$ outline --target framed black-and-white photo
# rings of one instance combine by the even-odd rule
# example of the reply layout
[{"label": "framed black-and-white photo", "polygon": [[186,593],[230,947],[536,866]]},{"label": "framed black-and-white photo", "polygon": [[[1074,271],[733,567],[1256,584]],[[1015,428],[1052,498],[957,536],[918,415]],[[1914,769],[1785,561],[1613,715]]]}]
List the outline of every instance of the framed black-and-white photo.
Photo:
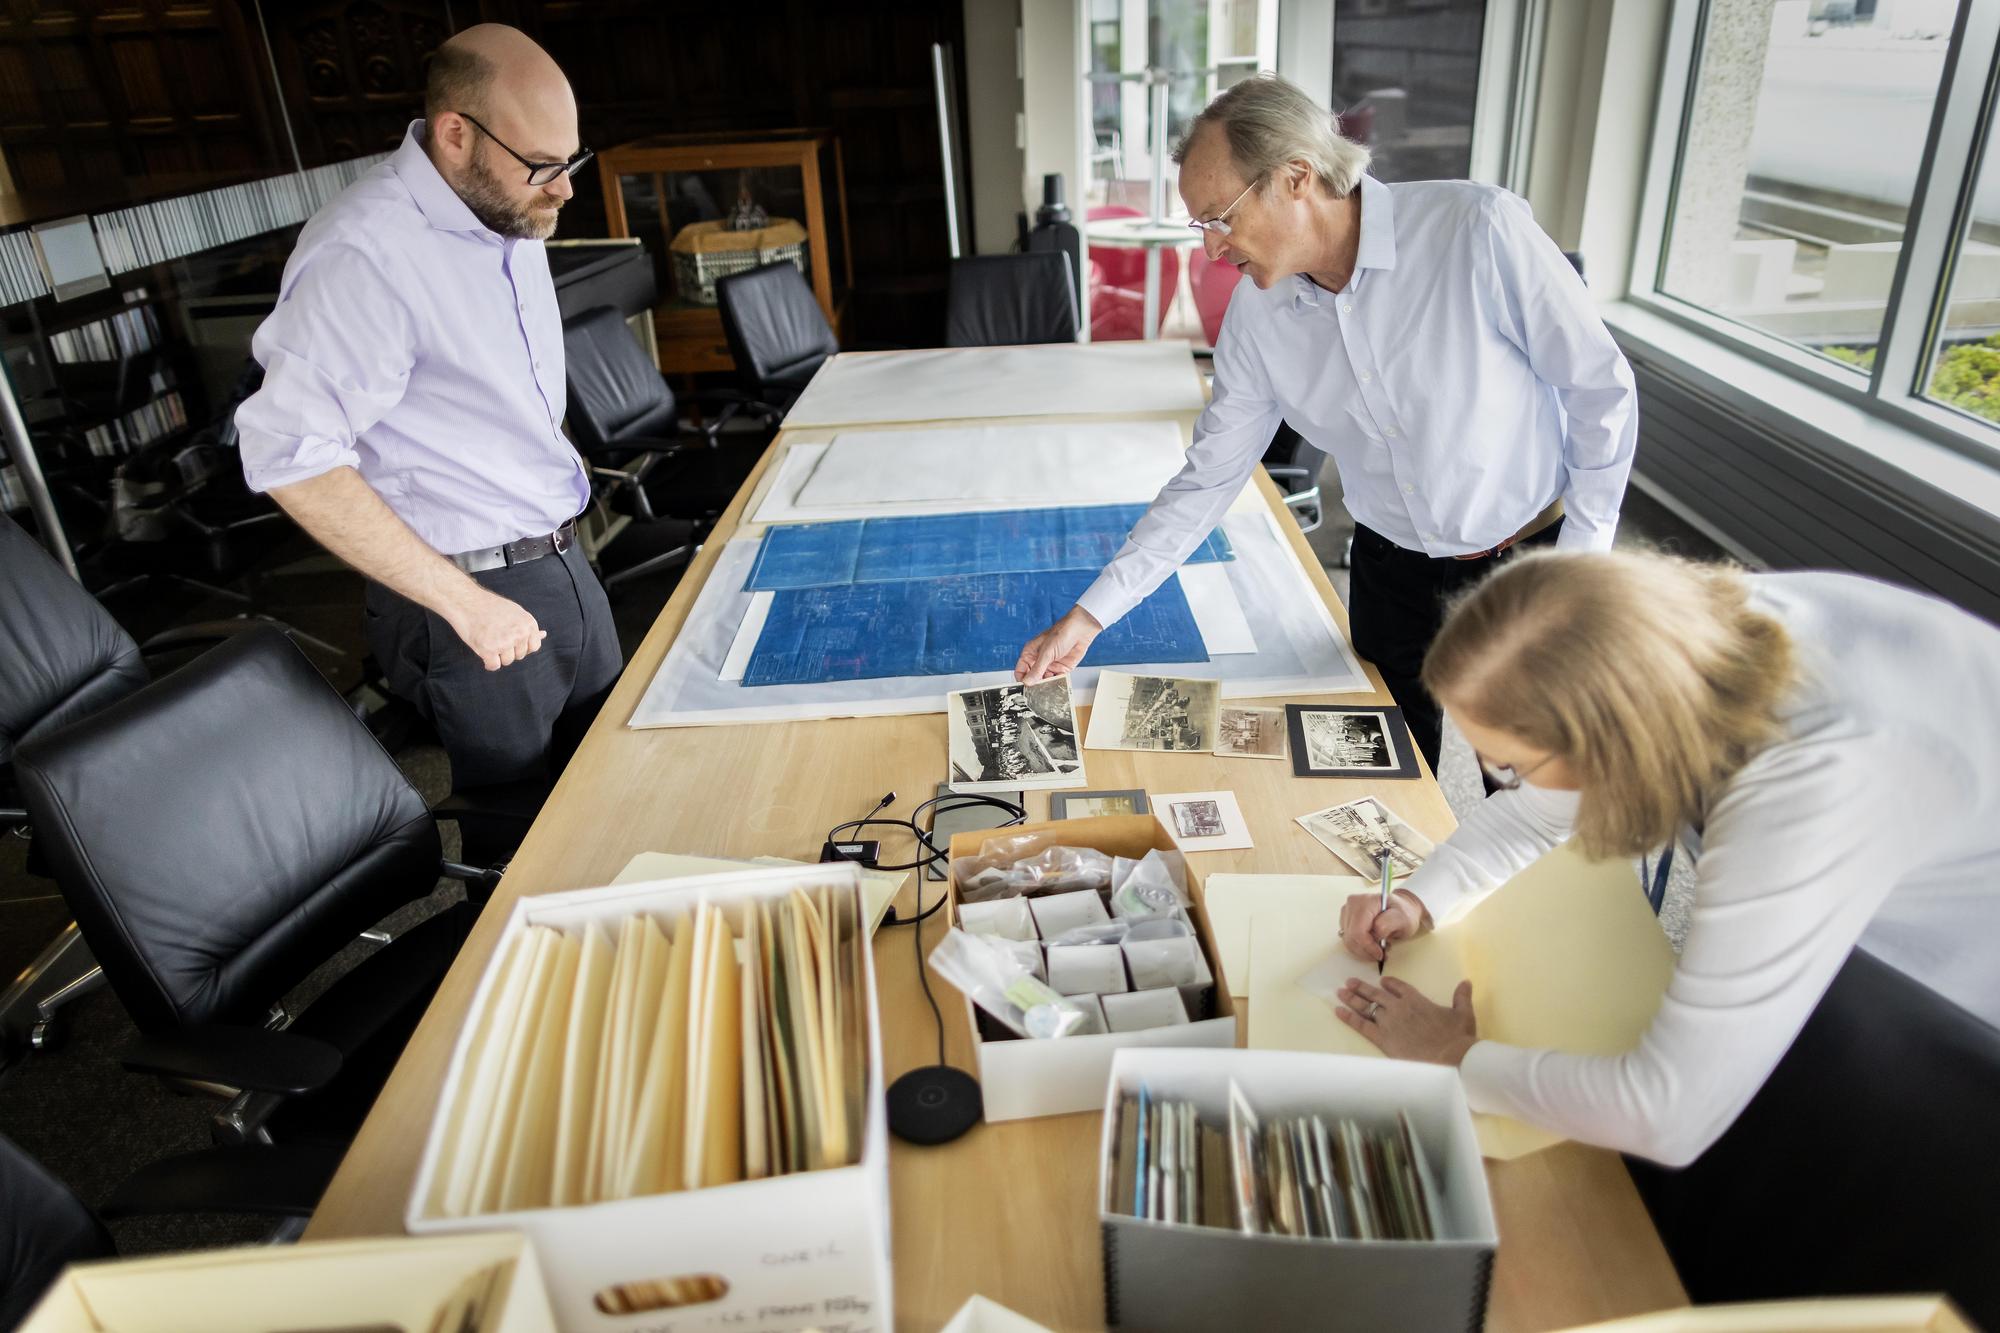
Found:
[{"label": "framed black-and-white photo", "polygon": [[1050,793],[1050,818],[1054,820],[1120,815],[1146,814],[1150,812],[1147,795],[1143,789],[1125,789]]},{"label": "framed black-and-white photo", "polygon": [[1286,706],[1291,755],[1296,776],[1316,777],[1414,779],[1419,776],[1416,756],[1399,707],[1376,708],[1294,704]]}]

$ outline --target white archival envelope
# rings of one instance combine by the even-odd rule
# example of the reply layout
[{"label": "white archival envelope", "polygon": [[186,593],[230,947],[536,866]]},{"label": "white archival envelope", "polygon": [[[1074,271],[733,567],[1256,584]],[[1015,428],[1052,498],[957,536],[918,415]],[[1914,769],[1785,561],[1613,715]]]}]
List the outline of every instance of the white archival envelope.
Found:
[{"label": "white archival envelope", "polygon": [[1149,502],[1187,460],[1180,425],[1169,419],[1092,423],[1021,423],[900,430],[842,430],[827,446],[795,498],[800,509],[941,502],[958,511],[967,502],[1017,502],[1024,507]]},{"label": "white archival envelope", "polygon": [[1186,341],[1165,341],[930,349],[886,353],[838,354],[826,360],[785,418],[786,428],[913,421],[938,421],[1035,416],[1194,412],[1205,406],[1200,378]]}]

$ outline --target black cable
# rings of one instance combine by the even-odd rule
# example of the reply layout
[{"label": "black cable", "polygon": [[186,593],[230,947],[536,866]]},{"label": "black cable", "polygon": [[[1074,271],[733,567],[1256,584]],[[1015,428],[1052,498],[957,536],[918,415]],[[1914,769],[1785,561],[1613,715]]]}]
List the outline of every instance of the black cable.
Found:
[{"label": "black cable", "polygon": [[[912,934],[917,972],[925,997],[933,1013],[938,1047],[938,1065],[946,1065],[944,1026],[940,1010],[928,982],[927,967],[922,947],[922,922],[928,914],[922,910],[923,875],[918,874],[916,886],[916,901],[917,913],[908,924],[913,926]],[[946,899],[942,897],[930,911],[935,911]]]},{"label": "black cable", "polygon": [[924,829],[919,822],[924,812],[951,800],[970,805],[991,805],[1008,813],[1009,817],[1001,829],[1026,822],[1025,807],[984,793],[946,793],[917,804],[908,819],[876,818],[876,814],[893,802],[897,793],[891,791],[875,804],[867,816],[835,826],[825,838],[828,844],[848,839],[848,831],[877,826],[892,826],[909,830],[925,853],[917,860],[901,865],[876,865],[871,868],[889,872],[917,870],[915,914],[905,919],[891,912],[884,920],[883,926],[911,926],[918,979],[933,1015],[938,1045],[938,1065],[946,1065],[944,1026],[940,1009],[928,981],[927,967],[922,948],[922,923],[946,904],[949,894],[944,894],[927,910],[922,905],[923,876],[920,869],[946,860],[949,852],[939,849],[931,840],[931,830]]},{"label": "black cable", "polygon": [[[1009,827],[1026,822],[1026,808],[1013,802],[983,793],[946,793],[919,803],[908,818],[874,818],[875,813],[893,801],[895,793],[891,792],[875,805],[869,815],[837,825],[829,831],[826,841],[830,843],[847,840],[852,836],[850,832],[869,827],[893,827],[909,831],[923,850],[918,859],[900,864],[877,864],[871,868],[887,872],[906,871],[940,864],[948,858],[948,849],[941,849],[931,841],[931,831],[923,828],[919,821],[926,811],[945,802],[958,802],[964,805],[989,805],[1005,811],[1009,817],[1004,823],[994,827]],[[885,924],[909,924],[909,919],[890,917]]]}]

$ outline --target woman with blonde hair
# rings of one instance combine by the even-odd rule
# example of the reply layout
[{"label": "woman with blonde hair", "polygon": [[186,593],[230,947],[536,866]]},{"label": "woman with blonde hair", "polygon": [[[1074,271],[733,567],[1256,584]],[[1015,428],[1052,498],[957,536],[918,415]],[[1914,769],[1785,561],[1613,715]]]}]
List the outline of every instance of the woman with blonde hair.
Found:
[{"label": "woman with blonde hair", "polygon": [[2000,1019],[2000,630],[1942,601],[1856,576],[1828,573],[1755,574],[1651,555],[1542,553],[1502,568],[1453,607],[1425,662],[1423,676],[1500,786],[1383,908],[1372,894],[1347,900],[1341,930],[1349,951],[1374,961],[1388,944],[1456,918],[1545,852],[1574,836],[1591,857],[1642,856],[1677,843],[1697,862],[1687,940],[1659,1012],[1636,1049],[1616,1057],[1587,1057],[1479,1040],[1466,986],[1444,1007],[1396,980],[1350,983],[1340,1016],[1391,1056],[1459,1065],[1472,1106],[1674,1166],[1692,1162],[1735,1121],[1784,1054],[1856,944],[1992,1025]]}]

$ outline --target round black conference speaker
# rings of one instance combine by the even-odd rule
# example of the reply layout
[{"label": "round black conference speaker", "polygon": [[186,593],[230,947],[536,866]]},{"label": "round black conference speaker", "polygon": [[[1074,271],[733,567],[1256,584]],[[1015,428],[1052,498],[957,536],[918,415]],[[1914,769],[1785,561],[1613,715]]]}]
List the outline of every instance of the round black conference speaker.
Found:
[{"label": "round black conference speaker", "polygon": [[937,1145],[954,1140],[967,1132],[983,1118],[983,1104],[979,1084],[972,1076],[952,1066],[938,1065],[913,1069],[892,1082],[887,1092],[888,1127],[897,1137],[919,1145]]}]

